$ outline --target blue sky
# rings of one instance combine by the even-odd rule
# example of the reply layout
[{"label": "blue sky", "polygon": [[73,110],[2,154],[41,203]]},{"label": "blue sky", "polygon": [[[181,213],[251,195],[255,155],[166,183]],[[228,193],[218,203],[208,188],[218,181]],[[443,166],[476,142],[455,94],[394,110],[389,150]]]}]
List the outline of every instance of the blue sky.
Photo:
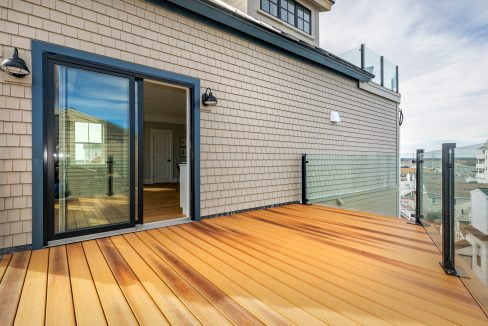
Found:
[{"label": "blue sky", "polygon": [[459,146],[485,142],[488,138],[488,0],[473,0],[469,1],[453,0],[425,0],[421,1],[403,0],[337,0],[331,12],[321,13],[321,46],[337,55],[363,43],[400,66],[400,91],[402,95],[401,107],[405,114],[405,122],[401,129],[401,151],[403,156],[410,155],[418,148],[429,150],[439,149],[441,142],[456,142]]},{"label": "blue sky", "polygon": [[[97,73],[79,69],[72,68],[68,68],[67,81],[68,86],[67,103],[61,107],[73,108],[88,114],[110,122],[127,129],[129,125],[128,115],[129,99],[129,83],[128,79],[110,75]],[[64,74],[64,68],[59,71]]]}]

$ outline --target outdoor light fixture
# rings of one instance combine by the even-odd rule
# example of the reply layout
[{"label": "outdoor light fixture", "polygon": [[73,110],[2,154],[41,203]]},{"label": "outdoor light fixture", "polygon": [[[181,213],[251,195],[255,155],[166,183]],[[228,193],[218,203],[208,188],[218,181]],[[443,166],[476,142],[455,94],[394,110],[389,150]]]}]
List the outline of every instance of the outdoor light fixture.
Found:
[{"label": "outdoor light fixture", "polygon": [[205,92],[202,96],[202,102],[204,106],[213,106],[217,105],[218,102],[216,97],[212,94],[212,92],[210,88],[207,88]]},{"label": "outdoor light fixture", "polygon": [[7,59],[4,60],[0,65],[0,69],[10,75],[20,78],[22,78],[29,74],[30,72],[24,60],[18,56],[18,50],[16,47],[11,57]]}]

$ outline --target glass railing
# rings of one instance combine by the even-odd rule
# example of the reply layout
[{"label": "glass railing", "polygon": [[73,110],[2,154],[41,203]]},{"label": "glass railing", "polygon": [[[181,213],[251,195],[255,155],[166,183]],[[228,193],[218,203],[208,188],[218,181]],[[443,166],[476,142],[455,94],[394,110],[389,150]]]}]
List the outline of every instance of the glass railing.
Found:
[{"label": "glass railing", "polygon": [[375,76],[372,80],[374,82],[378,84],[381,84],[381,77],[382,71],[381,73],[382,65],[382,59],[381,55],[378,54],[372,50],[366,47],[364,47],[364,60],[363,69],[369,72]]},{"label": "glass railing", "polygon": [[424,224],[429,224],[433,228],[428,230],[435,232],[433,239],[440,248],[442,245],[440,237],[442,226],[442,161],[440,151],[433,151],[431,152],[425,152],[423,156],[423,161],[420,165],[421,172],[420,174],[421,178],[420,183],[421,188],[419,194],[422,203],[420,213]]},{"label": "glass railing", "polygon": [[479,158],[470,146],[462,148],[455,148],[455,144],[443,144],[443,150],[426,152],[421,160],[416,160],[414,169],[420,171],[419,178],[419,186],[415,191],[415,198],[422,198],[415,202],[416,209],[420,210],[420,221],[442,253],[442,260],[441,265],[447,274],[461,276],[462,281],[486,313],[488,310],[488,178],[480,177],[479,172]]},{"label": "glass railing", "polygon": [[355,48],[350,50],[339,55],[339,57],[358,67],[361,67],[361,47],[357,47]]},{"label": "glass railing", "polygon": [[399,163],[396,153],[389,154],[310,154],[306,156],[306,176],[304,181],[306,190],[306,202],[318,204],[335,206],[387,215],[398,216],[399,212],[399,203],[398,198],[399,194],[398,173]]},{"label": "glass railing", "polygon": [[374,51],[363,45],[361,46],[340,54],[339,57],[369,72],[375,76],[372,81],[392,91],[399,92],[398,71],[398,66],[393,63]]},{"label": "glass railing", "polygon": [[396,91],[398,90],[397,71],[397,65],[387,59],[383,58],[383,86],[391,90]]},{"label": "glass railing", "polygon": [[[476,298],[488,298],[488,198],[488,180],[479,177],[476,165],[478,161],[475,153],[467,152],[460,148],[456,150],[454,187],[455,185],[455,196],[454,211],[455,215],[454,232],[456,258],[456,268],[461,275],[470,277],[464,281],[466,285]],[[481,304],[488,305],[488,300],[481,300]]]}]

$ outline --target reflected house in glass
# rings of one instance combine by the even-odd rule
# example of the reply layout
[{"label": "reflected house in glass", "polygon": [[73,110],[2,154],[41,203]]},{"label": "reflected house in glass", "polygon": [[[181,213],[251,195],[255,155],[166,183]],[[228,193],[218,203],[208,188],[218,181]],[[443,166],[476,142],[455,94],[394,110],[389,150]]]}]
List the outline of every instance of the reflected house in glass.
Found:
[{"label": "reflected house in glass", "polygon": [[[56,166],[55,189],[56,208],[64,207],[64,216],[60,216],[55,221],[57,233],[73,230],[80,227],[80,216],[93,209],[102,200],[105,205],[99,205],[100,213],[83,222],[83,227],[97,226],[113,222],[114,218],[123,222],[124,215],[120,213],[129,202],[129,186],[128,153],[120,144],[120,139],[127,139],[129,131],[124,128],[99,117],[93,116],[73,108],[57,109],[56,124],[60,121],[66,122],[63,132],[65,146],[63,151],[58,147]],[[119,213],[109,217],[105,214],[111,210]],[[60,144],[58,132],[55,138],[55,143]],[[59,221],[62,217],[63,221]]]}]

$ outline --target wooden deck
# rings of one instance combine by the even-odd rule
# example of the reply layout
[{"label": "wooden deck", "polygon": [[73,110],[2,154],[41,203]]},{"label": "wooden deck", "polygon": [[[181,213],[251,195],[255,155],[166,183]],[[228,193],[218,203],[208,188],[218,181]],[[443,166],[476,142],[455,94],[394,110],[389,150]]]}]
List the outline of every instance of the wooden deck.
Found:
[{"label": "wooden deck", "polygon": [[486,317],[458,278],[445,275],[438,265],[440,254],[422,227],[406,224],[401,220],[317,206],[290,205],[149,231],[145,231],[34,251],[27,251],[3,257],[0,262],[0,325],[57,325],[105,325],[133,325],[195,324],[218,325],[234,324],[371,325],[488,325]]}]

